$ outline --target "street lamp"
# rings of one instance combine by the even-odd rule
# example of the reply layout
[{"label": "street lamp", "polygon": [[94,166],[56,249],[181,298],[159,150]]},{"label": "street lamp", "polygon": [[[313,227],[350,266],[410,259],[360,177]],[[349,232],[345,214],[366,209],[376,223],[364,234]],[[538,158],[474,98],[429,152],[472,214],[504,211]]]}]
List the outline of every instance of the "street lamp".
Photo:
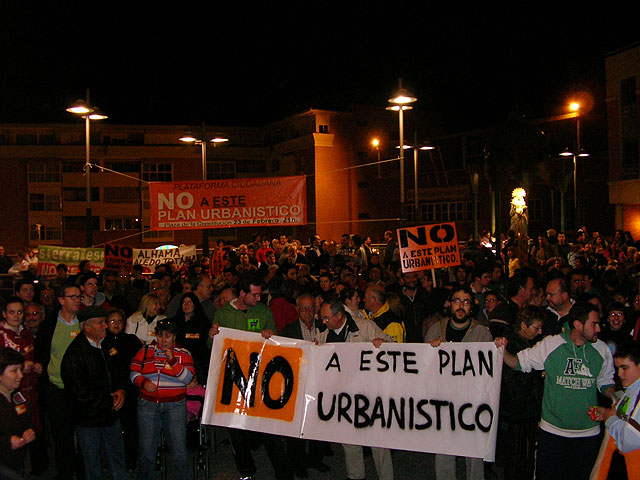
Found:
[{"label": "street lamp", "polygon": [[[412,109],[411,103],[413,103],[418,100],[412,93],[402,87],[402,83],[399,79],[399,89],[387,100],[391,105],[387,107],[387,110],[398,111],[399,121],[399,145],[404,146],[404,132],[403,111]],[[402,205],[405,201],[405,193],[404,172],[405,168],[404,161],[404,148],[400,148],[400,154],[399,158],[400,164],[400,199]]]},{"label": "street lamp", "polygon": [[87,88],[86,100],[79,99],[65,110],[79,116],[85,120],[85,164],[84,168],[86,179],[86,242],[88,247],[93,246],[93,234],[92,215],[91,194],[90,171],[91,166],[90,161],[90,120],[102,120],[108,118],[100,109],[90,104],[89,97],[89,91]]},{"label": "street lamp", "polygon": [[[206,167],[207,161],[207,147],[208,143],[212,143],[215,146],[228,142],[229,140],[225,135],[219,134],[215,134],[211,137],[207,139],[207,137],[204,124],[202,125],[202,133],[200,138],[195,137],[192,133],[187,133],[179,138],[180,141],[197,145],[199,145],[201,149],[202,167],[202,180],[207,181]],[[203,255],[208,256],[209,254],[208,230],[203,227]]]},{"label": "street lamp", "polygon": [[580,222],[580,218],[578,208],[577,181],[577,157],[586,157],[590,156],[590,154],[581,149],[575,150],[577,151],[572,151],[567,148],[562,153],[561,151],[560,156],[567,157],[573,157],[573,176],[574,214],[576,218],[576,223],[579,224]]},{"label": "street lamp", "polygon": [[415,213],[414,213],[416,220],[418,217],[418,157],[419,151],[423,151],[432,150],[436,148],[428,143],[426,143],[419,145],[417,142],[417,138],[414,138],[414,144],[413,148],[414,152],[414,203]]},{"label": "street lamp", "polygon": [[382,178],[381,172],[380,153],[380,148],[379,150],[380,144],[380,140],[377,138],[373,138],[371,141],[371,145],[376,149],[377,155],[377,161],[378,179]]}]

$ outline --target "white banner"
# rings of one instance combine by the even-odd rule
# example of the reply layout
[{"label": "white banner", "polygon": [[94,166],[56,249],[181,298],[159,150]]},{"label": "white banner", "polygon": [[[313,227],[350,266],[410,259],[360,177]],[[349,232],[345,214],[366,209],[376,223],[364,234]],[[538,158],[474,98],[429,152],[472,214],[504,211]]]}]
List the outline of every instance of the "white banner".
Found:
[{"label": "white banner", "polygon": [[[222,329],[214,342],[202,423],[343,443],[482,458],[494,462],[497,431],[502,363],[502,355],[492,343],[447,343],[438,348],[423,344],[383,344],[378,350],[369,343],[332,344],[317,346],[302,341],[273,337],[266,341],[258,334]],[[251,363],[257,368],[249,375]]]},{"label": "white banner", "polygon": [[177,248],[165,249],[139,249],[133,248],[132,265],[143,265],[143,273],[152,273],[156,266],[168,263],[174,263],[181,267],[187,261],[195,262],[196,258],[196,245],[190,245],[188,246],[181,246]]}]

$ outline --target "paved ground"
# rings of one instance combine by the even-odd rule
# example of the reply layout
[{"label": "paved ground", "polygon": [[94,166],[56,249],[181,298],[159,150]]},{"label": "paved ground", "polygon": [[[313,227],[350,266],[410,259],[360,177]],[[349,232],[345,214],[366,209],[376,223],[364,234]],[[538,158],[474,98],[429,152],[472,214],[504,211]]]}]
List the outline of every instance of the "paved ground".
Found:
[{"label": "paved ground", "polygon": [[[208,477],[203,470],[198,472],[197,479],[233,480],[240,479],[235,467],[231,450],[225,429],[215,427],[216,448],[214,452],[213,443],[209,450],[210,469]],[[434,479],[434,455],[403,451],[393,451],[394,480]],[[340,445],[332,444],[333,457],[326,457],[324,461],[332,470],[327,473],[320,473],[314,470],[309,470],[308,480],[329,480],[346,478],[343,451]],[[267,480],[275,478],[274,474],[263,446],[252,453],[258,469],[256,480]],[[369,455],[365,460],[366,474],[368,479],[378,479],[372,459]],[[50,480],[54,478],[52,467],[48,471],[39,476],[37,480]],[[464,461],[458,461],[458,479],[463,480]],[[171,479],[171,473],[158,472],[158,480]],[[495,468],[499,475],[487,475],[487,479],[498,479],[502,478],[499,468]],[[132,472],[130,476],[131,480],[135,480],[137,476]],[[108,480],[109,476],[105,474],[104,478]]]}]

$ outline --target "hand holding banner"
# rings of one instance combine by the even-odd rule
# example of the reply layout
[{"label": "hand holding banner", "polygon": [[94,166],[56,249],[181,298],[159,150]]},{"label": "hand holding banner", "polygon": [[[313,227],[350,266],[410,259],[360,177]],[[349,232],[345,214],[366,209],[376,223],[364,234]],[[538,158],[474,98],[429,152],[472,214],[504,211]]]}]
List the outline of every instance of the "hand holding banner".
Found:
[{"label": "hand holding banner", "polygon": [[437,348],[422,344],[383,344],[379,349],[368,343],[335,343],[316,346],[308,342],[274,336],[265,341],[259,334],[221,328],[213,346],[203,416],[203,423],[334,442],[483,458],[488,461],[494,460],[502,368],[502,356],[493,343],[446,343]]}]

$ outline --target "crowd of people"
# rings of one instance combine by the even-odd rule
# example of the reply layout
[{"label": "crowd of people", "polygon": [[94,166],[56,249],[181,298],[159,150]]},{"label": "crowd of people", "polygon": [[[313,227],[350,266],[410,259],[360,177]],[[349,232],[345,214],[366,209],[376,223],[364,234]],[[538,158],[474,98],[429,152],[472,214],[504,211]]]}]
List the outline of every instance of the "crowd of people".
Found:
[{"label": "crowd of people", "polygon": [[[56,478],[99,478],[104,465],[113,478],[129,478],[128,471],[136,470],[138,479],[155,478],[157,450],[162,429],[172,460],[173,478],[192,478],[187,443],[187,394],[190,389],[206,387],[211,346],[220,327],[323,343],[363,341],[379,346],[386,342],[428,343],[436,348],[443,342],[492,342],[505,349],[496,466],[475,458],[465,458],[467,479],[490,478],[500,465],[507,479],[555,478],[588,478],[593,468],[610,469],[610,478],[620,478],[640,466],[629,453],[640,448],[640,429],[637,409],[640,372],[640,251],[628,232],[617,231],[610,239],[582,227],[574,239],[550,230],[529,241],[508,234],[500,254],[479,242],[467,241],[460,266],[432,271],[402,272],[394,231],[385,232],[382,248],[373,248],[372,239],[345,233],[338,242],[314,236],[304,245],[284,235],[271,240],[255,235],[251,243],[232,247],[220,240],[210,256],[179,268],[171,263],[159,266],[147,277],[138,265],[129,270],[92,272],[84,261],[73,276],[65,264],[58,265],[55,278],[43,279],[29,266],[16,276],[13,294],[2,299],[0,330],[0,443],[0,467],[21,473],[29,449],[31,474],[35,476],[49,468],[48,437],[53,448]],[[257,473],[251,452],[256,444],[264,444],[277,479],[307,478],[309,469],[330,472],[323,459],[332,452],[330,444],[234,429],[227,429],[240,478],[251,478]],[[343,445],[348,479],[364,479],[364,446]],[[389,449],[371,448],[379,479],[393,479],[393,460]],[[456,478],[456,457],[437,454],[435,459],[436,479]],[[605,465],[595,461],[602,441],[602,421],[615,443]],[[0,274],[17,265],[0,249]]]}]

